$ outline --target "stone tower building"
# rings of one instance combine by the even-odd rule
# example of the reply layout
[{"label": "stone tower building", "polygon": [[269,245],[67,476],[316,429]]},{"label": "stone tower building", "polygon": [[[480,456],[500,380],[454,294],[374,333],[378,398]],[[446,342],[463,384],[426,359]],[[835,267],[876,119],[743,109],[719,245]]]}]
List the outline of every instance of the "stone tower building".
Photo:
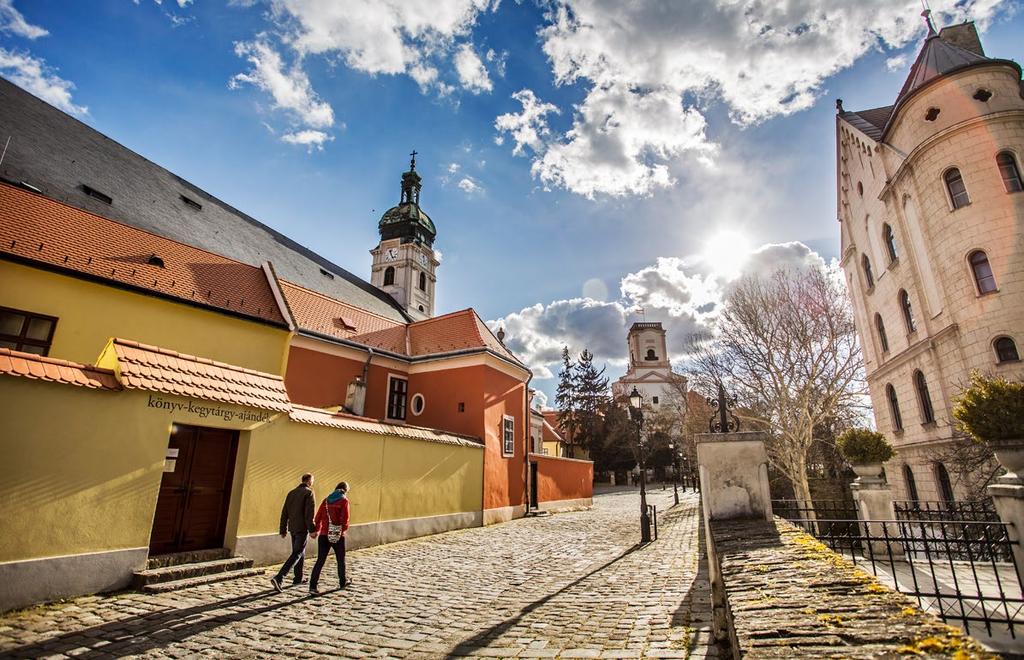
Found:
[{"label": "stone tower building", "polygon": [[1024,201],[1020,166],[1024,151],[1024,88],[1018,63],[986,57],[973,22],[935,31],[927,11],[928,36],[893,106],[848,112],[838,100],[836,127],[838,214],[841,225],[842,263],[854,304],[877,428],[891,440],[899,453],[886,467],[888,477],[902,499],[947,500],[967,498],[970,482],[986,478],[985,468],[970,470],[955,459],[959,436],[950,413],[954,396],[973,370],[1014,379],[1024,378],[1019,346],[1024,339]]},{"label": "stone tower building", "polygon": [[413,320],[422,320],[434,316],[435,300],[436,269],[439,264],[432,246],[436,236],[436,229],[431,219],[420,207],[421,178],[415,170],[415,150],[410,161],[410,170],[402,175],[400,204],[386,211],[379,222],[380,244],[370,251],[373,258],[371,272],[371,283],[392,296]]},{"label": "stone tower building", "polygon": [[657,410],[669,405],[679,404],[679,395],[685,393],[685,378],[672,371],[667,351],[666,332],[660,322],[637,322],[632,325],[629,331],[627,340],[630,358],[627,373],[612,385],[613,397],[617,399],[628,397],[634,385],[643,396],[645,404]]}]

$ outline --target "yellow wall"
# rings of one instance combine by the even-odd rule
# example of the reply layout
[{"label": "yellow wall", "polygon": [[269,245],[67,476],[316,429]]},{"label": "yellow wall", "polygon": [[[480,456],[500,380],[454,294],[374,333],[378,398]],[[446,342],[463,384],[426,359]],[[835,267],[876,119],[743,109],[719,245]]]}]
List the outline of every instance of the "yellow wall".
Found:
[{"label": "yellow wall", "polygon": [[[184,402],[188,399],[137,391],[111,392],[0,375],[0,557],[0,562],[147,546],[172,422],[241,430],[226,542],[230,546],[235,535],[276,533],[283,497],[305,470],[315,473],[317,498],[321,498],[341,479],[351,483],[352,524],[482,510],[482,448],[457,446],[295,423],[284,415],[209,402],[197,402],[225,413],[200,417],[185,410],[170,412],[156,405],[159,401]],[[239,420],[240,412],[257,413],[268,421]]]},{"label": "yellow wall", "polygon": [[311,472],[315,477],[314,489],[319,502],[339,481],[348,481],[352,524],[476,511],[482,508],[482,448],[456,446],[297,423],[282,420],[250,434],[248,445],[248,459],[241,500],[238,536],[277,533],[284,494],[297,484],[302,473]]},{"label": "yellow wall", "polygon": [[49,356],[78,362],[93,363],[111,337],[125,338],[264,372],[282,374],[289,336],[287,330],[117,288],[6,261],[0,259],[0,305],[57,317],[58,321]]},{"label": "yellow wall", "polygon": [[547,455],[556,457],[560,455],[561,447],[561,443],[553,441],[551,442],[544,442],[543,446],[547,451]]}]

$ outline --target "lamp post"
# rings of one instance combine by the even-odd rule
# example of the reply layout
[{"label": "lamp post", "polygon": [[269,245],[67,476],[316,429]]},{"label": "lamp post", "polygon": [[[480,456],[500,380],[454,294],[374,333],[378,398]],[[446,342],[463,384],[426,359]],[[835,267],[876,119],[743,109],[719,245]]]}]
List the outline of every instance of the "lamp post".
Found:
[{"label": "lamp post", "polygon": [[679,502],[678,484],[679,480],[679,448],[673,443],[669,443],[668,447],[672,454],[674,497],[674,504],[678,506]]},{"label": "lamp post", "polygon": [[651,543],[651,525],[646,498],[646,474],[645,451],[642,432],[643,419],[642,410],[643,397],[634,385],[629,397],[631,412],[637,426],[640,475],[641,510],[640,514],[641,532],[641,543]]}]

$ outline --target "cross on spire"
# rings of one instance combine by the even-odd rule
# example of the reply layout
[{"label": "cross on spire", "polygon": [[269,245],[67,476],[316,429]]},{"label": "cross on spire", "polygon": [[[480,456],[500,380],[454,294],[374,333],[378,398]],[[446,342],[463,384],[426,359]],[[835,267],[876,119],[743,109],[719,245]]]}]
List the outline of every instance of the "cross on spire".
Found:
[{"label": "cross on spire", "polygon": [[411,152],[410,157],[411,155],[410,169],[411,171],[415,171],[415,158],[418,152],[415,149]]}]

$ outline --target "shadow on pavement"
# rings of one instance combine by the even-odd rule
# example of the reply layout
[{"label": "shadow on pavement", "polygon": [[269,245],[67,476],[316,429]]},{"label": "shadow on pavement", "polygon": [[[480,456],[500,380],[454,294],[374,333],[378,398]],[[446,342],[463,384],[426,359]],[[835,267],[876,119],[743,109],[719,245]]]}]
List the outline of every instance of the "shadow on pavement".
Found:
[{"label": "shadow on pavement", "polygon": [[478,633],[472,637],[456,644],[447,657],[452,658],[468,655],[475,650],[487,647],[493,639],[505,633],[519,623],[523,618],[559,595],[568,591],[586,580],[611,566],[644,546],[637,544],[624,551],[619,555],[556,591],[541,598],[523,607],[517,615],[506,619],[500,623]]},{"label": "shadow on pavement", "polygon": [[[260,614],[294,605],[308,598],[302,590],[302,597],[238,611],[221,612],[220,610],[256,602],[277,594],[272,589],[261,592],[181,609],[169,609],[121,619],[100,625],[68,632],[28,645],[10,649],[0,652],[1,658],[33,658],[61,653],[57,648],[64,644],[74,644],[73,648],[90,647],[87,652],[76,654],[77,658],[104,658],[138,654],[182,640],[232,622],[244,620]],[[216,614],[204,617],[205,613],[218,610]],[[91,649],[100,641],[109,643]]]}]

